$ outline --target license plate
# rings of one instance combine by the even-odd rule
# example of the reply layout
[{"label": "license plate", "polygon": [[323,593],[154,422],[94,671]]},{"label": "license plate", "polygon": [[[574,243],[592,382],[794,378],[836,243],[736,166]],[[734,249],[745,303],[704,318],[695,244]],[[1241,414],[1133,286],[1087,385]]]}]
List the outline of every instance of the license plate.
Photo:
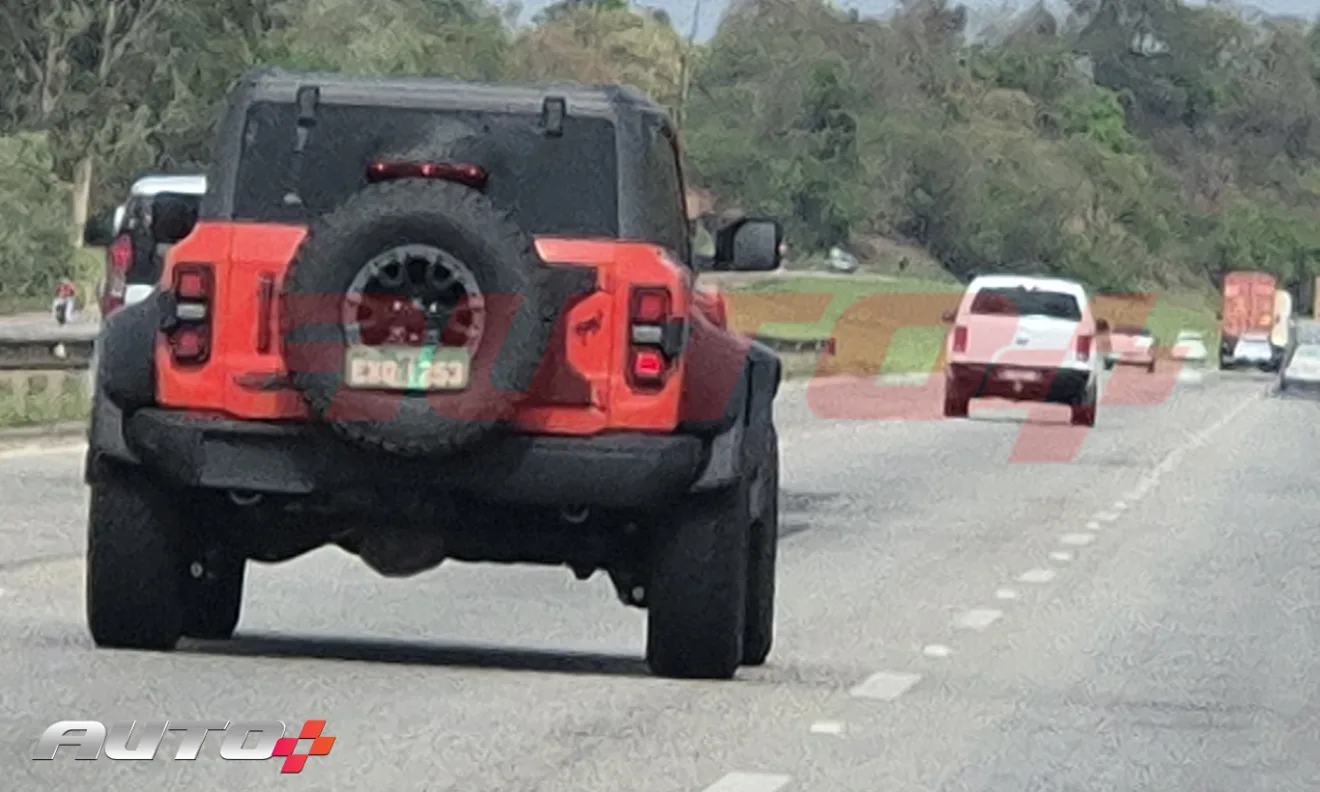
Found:
[{"label": "license plate", "polygon": [[1027,370],[1008,370],[1000,373],[1001,378],[1008,381],[1021,382],[1033,382],[1038,380],[1040,376],[1038,372]]},{"label": "license plate", "polygon": [[347,386],[356,389],[410,390],[429,391],[462,390],[468,386],[470,374],[470,350],[458,347],[350,346],[345,355],[345,377]]}]

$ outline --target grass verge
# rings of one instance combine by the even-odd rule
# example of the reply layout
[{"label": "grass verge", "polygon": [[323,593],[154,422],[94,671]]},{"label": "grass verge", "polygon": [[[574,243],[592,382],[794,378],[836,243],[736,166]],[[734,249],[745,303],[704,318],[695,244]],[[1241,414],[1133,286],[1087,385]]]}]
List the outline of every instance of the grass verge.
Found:
[{"label": "grass verge", "polygon": [[[741,332],[792,340],[835,339],[837,353],[820,368],[797,362],[793,374],[804,368],[823,373],[909,373],[935,370],[939,364],[947,329],[940,322],[941,315],[956,308],[964,287],[960,284],[936,280],[822,277],[806,275],[740,284],[729,288],[730,325]],[[1181,330],[1195,330],[1204,333],[1207,349],[1217,347],[1217,322],[1201,295],[1098,295],[1094,297],[1096,314],[1114,324],[1145,324],[1161,345],[1170,345]]]},{"label": "grass verge", "polygon": [[79,377],[53,371],[62,377],[51,376],[12,374],[0,380],[0,429],[26,427],[89,419],[90,404]]}]

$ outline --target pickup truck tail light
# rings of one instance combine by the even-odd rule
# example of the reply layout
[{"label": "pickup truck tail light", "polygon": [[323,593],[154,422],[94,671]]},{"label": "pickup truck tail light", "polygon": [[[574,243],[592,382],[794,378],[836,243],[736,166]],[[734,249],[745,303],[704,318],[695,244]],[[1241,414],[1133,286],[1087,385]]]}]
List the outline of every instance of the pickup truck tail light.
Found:
[{"label": "pickup truck tail light", "polygon": [[968,342],[968,328],[964,326],[956,326],[953,332],[953,352],[958,353],[966,353]]},{"label": "pickup truck tail light", "polygon": [[1091,354],[1093,337],[1088,335],[1083,335],[1077,337],[1076,344],[1076,356],[1078,360],[1084,362],[1089,361]]},{"label": "pickup truck tail light", "polygon": [[175,267],[172,281],[173,315],[169,320],[165,332],[173,360],[180,365],[199,365],[205,363],[211,351],[212,331],[212,311],[214,299],[214,278],[212,266],[208,264],[186,263]]},{"label": "pickup truck tail light", "polygon": [[675,360],[680,352],[684,321],[673,316],[673,303],[669,289],[662,287],[637,287],[632,290],[630,302],[628,361],[628,377],[630,385],[637,390],[657,390],[663,387],[675,366]]},{"label": "pickup truck tail light", "polygon": [[126,233],[118,235],[107,250],[103,289],[101,297],[101,312],[103,316],[108,316],[123,306],[127,287],[127,275],[133,259],[134,251],[131,236]]}]

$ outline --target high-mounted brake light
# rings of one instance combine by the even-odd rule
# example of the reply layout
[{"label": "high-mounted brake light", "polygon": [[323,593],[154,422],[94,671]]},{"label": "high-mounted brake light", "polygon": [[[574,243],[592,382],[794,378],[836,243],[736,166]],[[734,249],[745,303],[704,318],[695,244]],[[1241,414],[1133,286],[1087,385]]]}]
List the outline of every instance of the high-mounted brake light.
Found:
[{"label": "high-mounted brake light", "polygon": [[210,264],[184,263],[174,269],[172,287],[175,308],[173,320],[166,331],[166,336],[174,361],[182,365],[200,365],[209,358],[211,342],[211,321],[214,284],[213,270]]},{"label": "high-mounted brake light", "polygon": [[405,161],[381,161],[372,163],[367,170],[367,179],[373,183],[398,179],[417,178],[456,182],[477,189],[483,188],[488,180],[488,173],[478,165],[466,163],[419,162]]},{"label": "high-mounted brake light", "polygon": [[1076,343],[1076,356],[1079,361],[1085,362],[1089,360],[1092,346],[1092,336],[1086,335],[1078,337]]},{"label": "high-mounted brake light", "polygon": [[956,353],[963,353],[967,351],[968,337],[968,329],[964,326],[958,326],[954,328],[953,339],[953,351]]},{"label": "high-mounted brake light", "polygon": [[634,388],[642,390],[654,390],[662,388],[673,367],[673,359],[678,353],[672,346],[672,339],[682,326],[672,318],[672,301],[669,289],[662,287],[637,287],[630,294],[629,341],[629,379]]}]

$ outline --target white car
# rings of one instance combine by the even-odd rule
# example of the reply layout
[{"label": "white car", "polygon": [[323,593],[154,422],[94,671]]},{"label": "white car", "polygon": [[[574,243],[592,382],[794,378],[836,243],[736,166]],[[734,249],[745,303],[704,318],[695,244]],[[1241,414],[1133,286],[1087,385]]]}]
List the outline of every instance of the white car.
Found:
[{"label": "white car", "polygon": [[1085,287],[1071,280],[1022,276],[980,276],[971,282],[956,311],[943,317],[952,327],[947,340],[944,413],[947,417],[966,417],[972,398],[1003,398],[1012,400],[1068,404],[1072,411],[1072,424],[1091,426],[1095,425],[1098,385],[1103,365],[1096,343],[1097,331],[1107,331],[1106,323],[1095,321]]},{"label": "white car", "polygon": [[1156,366],[1154,339],[1149,329],[1143,327],[1127,326],[1115,326],[1109,333],[1109,348],[1104,362],[1107,369],[1119,364],[1142,366],[1152,373]]},{"label": "white car", "polygon": [[1205,346],[1203,334],[1195,331],[1181,331],[1176,338],[1172,354],[1173,358],[1188,363],[1204,363],[1208,358],[1208,351]]},{"label": "white car", "polygon": [[1269,368],[1275,359],[1275,352],[1268,335],[1264,333],[1249,333],[1243,335],[1237,342],[1233,355],[1233,361],[1235,365],[1243,365],[1254,366],[1264,369]]},{"label": "white car", "polygon": [[1281,376],[1279,386],[1280,390],[1299,389],[1303,388],[1312,389],[1320,389],[1320,344],[1310,343],[1303,343],[1296,347],[1288,364]]}]

